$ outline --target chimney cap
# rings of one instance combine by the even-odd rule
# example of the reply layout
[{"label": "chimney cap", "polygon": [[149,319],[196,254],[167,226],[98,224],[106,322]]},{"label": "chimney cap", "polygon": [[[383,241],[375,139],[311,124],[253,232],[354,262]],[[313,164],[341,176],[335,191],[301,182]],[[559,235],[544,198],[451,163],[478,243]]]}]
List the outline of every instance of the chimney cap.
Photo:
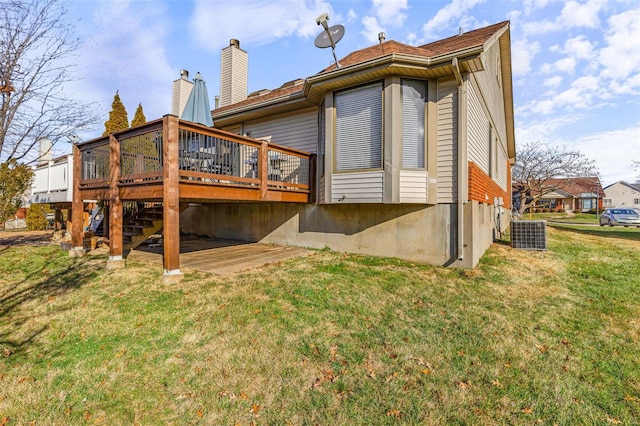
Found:
[{"label": "chimney cap", "polygon": [[386,37],[386,33],[384,32],[380,32],[378,35],[379,42],[382,43],[385,41]]},{"label": "chimney cap", "polygon": [[230,39],[230,46],[234,46],[238,48],[240,48],[240,41],[237,39]]},{"label": "chimney cap", "polygon": [[189,74],[188,70],[184,69],[182,69],[181,68],[180,73],[181,78],[186,79],[188,79],[189,75]]}]

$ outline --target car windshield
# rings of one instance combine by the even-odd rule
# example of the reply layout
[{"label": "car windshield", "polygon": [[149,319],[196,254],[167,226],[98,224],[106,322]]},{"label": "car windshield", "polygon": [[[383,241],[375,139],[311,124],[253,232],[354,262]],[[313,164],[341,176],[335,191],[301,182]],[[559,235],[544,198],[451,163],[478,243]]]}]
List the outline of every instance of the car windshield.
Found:
[{"label": "car windshield", "polygon": [[621,214],[634,215],[638,215],[638,213],[633,210],[629,209],[615,209],[611,211],[614,214]]}]

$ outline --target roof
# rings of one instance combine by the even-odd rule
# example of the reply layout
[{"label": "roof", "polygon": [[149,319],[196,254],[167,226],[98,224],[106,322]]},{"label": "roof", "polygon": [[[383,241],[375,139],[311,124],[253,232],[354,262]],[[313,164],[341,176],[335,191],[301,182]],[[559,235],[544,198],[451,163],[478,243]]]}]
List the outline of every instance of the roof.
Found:
[{"label": "roof", "polygon": [[582,178],[549,179],[545,182],[545,186],[554,187],[567,193],[575,197],[581,194],[587,194],[591,193],[598,194],[598,196],[604,196],[604,190],[598,177],[584,177]]},{"label": "roof", "polygon": [[[481,46],[502,29],[509,25],[509,21],[502,22],[416,47],[391,40],[352,52],[338,61],[342,69],[378,58],[395,54],[411,55],[426,58],[431,58],[466,50]],[[296,97],[296,95],[303,96],[304,84],[296,84],[291,86],[277,88],[262,95],[254,96],[239,102],[212,110],[214,116],[226,111],[241,109],[280,98]],[[318,75],[337,70],[334,64],[317,74]]]},{"label": "roof", "polygon": [[[499,23],[457,35],[420,46],[416,47],[397,42],[392,40],[353,52],[338,61],[342,67],[354,65],[384,56],[397,53],[426,57],[436,57],[481,46],[501,29],[509,24],[509,21],[504,21]],[[335,65],[332,65],[321,72],[331,71],[336,69]]]},{"label": "roof", "polygon": [[605,190],[615,185],[620,184],[624,185],[632,189],[632,190],[639,191],[640,193],[640,182],[630,183],[622,180],[617,182],[616,182],[604,188]]}]

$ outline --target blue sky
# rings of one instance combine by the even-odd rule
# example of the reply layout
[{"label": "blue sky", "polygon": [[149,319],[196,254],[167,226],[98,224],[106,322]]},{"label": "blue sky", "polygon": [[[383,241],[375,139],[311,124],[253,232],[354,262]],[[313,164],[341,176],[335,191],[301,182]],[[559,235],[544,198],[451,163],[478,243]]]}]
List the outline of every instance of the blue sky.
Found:
[{"label": "blue sky", "polygon": [[[249,91],[278,87],[285,82],[314,75],[333,60],[330,50],[314,48],[313,41],[320,30],[314,19],[323,12],[330,13],[329,25],[344,24],[347,33],[337,47],[338,58],[376,43],[379,31],[386,31],[387,38],[416,46],[443,38],[505,20],[511,20],[511,29],[516,128],[516,144],[537,140],[578,150],[596,161],[605,186],[620,180],[634,180],[640,173],[633,170],[632,160],[640,161],[640,3],[636,0],[593,0],[571,1],[543,0],[340,0],[236,0],[232,1],[194,0],[158,1],[72,0],[65,3],[83,46],[77,57],[76,74],[82,79],[65,89],[86,101],[95,101],[106,121],[114,94],[117,89],[131,117],[141,101],[148,121],[170,113],[171,83],[178,78],[180,69],[188,69],[192,78],[198,70],[207,82],[210,99],[219,93],[220,50],[234,37],[249,54]],[[104,128],[101,121],[94,134],[82,135],[86,139],[99,136]]]}]

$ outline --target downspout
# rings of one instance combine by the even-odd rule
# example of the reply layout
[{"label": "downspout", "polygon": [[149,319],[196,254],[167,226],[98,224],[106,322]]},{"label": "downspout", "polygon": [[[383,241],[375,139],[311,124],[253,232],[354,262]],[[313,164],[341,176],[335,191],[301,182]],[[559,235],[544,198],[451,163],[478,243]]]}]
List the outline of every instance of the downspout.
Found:
[{"label": "downspout", "polygon": [[464,155],[461,143],[461,138],[464,130],[462,117],[463,115],[463,97],[464,93],[463,86],[463,81],[459,65],[458,58],[454,57],[452,60],[453,71],[458,85],[458,91],[457,132],[458,146],[457,155],[458,168],[457,185],[457,260],[463,261],[464,239],[464,222],[463,207],[464,171],[463,167]]}]

